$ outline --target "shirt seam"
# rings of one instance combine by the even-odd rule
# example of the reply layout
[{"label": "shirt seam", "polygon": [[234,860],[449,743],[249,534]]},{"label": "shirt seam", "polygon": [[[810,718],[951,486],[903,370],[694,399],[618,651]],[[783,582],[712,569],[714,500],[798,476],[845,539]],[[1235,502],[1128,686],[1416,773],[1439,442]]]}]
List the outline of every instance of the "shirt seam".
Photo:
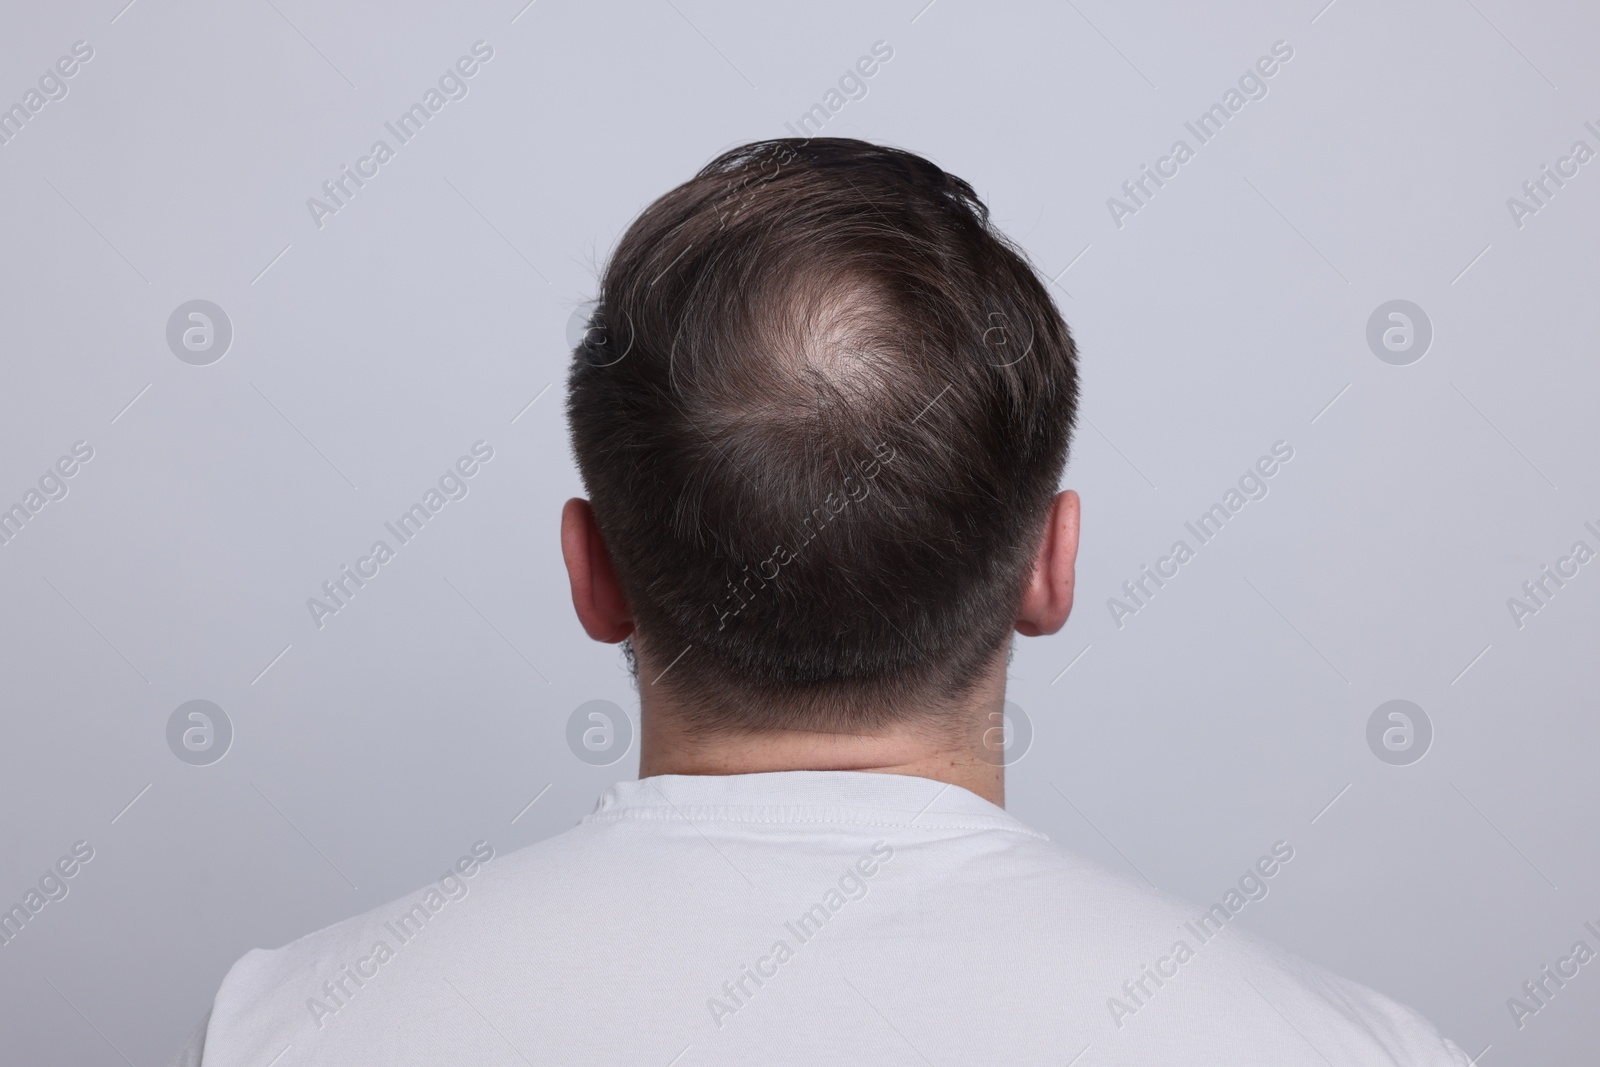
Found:
[{"label": "shirt seam", "polygon": [[692,806],[686,810],[681,806],[676,810],[661,808],[636,809],[595,813],[583,818],[584,823],[633,819],[694,822],[696,817],[703,821],[755,823],[769,825],[850,825],[921,830],[957,829],[995,830],[1048,840],[1042,833],[1017,824],[1008,825],[1001,820],[944,816],[930,817],[930,821],[922,825],[906,820],[865,818],[858,816],[845,818],[816,816],[763,816],[752,814],[729,815],[724,811],[708,814]]}]

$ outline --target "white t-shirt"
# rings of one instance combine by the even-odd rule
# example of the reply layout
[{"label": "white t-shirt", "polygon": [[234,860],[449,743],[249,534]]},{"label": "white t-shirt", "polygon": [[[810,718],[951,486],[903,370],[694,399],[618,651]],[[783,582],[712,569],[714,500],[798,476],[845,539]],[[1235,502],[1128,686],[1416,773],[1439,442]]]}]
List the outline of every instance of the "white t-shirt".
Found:
[{"label": "white t-shirt", "polygon": [[672,1067],[724,1064],[1149,1065],[1466,1067],[1469,1058],[1417,1014],[1363,987],[1280,953],[1229,923],[1293,857],[1281,841],[1211,910],[1176,900],[1061,849],[1005,812],[966,790],[921,778],[879,773],[798,771],[728,776],[662,776],[614,785],[575,830],[507,855],[478,842],[436,884],[273,951],[252,950],[225,977],[210,1014],[176,1062],[214,1067],[283,1067],[438,1064],[620,1064]]}]

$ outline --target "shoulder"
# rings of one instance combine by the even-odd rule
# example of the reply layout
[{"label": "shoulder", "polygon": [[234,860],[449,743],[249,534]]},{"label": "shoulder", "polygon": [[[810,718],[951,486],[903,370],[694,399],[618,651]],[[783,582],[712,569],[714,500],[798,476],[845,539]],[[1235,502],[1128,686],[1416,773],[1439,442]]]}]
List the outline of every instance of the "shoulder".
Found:
[{"label": "shoulder", "polygon": [[986,936],[1016,943],[1010,961],[1025,953],[1032,983],[1050,983],[1053,1002],[1102,1034],[1095,1047],[1173,1062],[1194,1062],[1196,1035],[1212,1034],[1240,1055],[1252,1047],[1273,1055],[1277,1063],[1348,1064],[1394,1063],[1427,1067],[1467,1067],[1469,1059],[1417,1012],[1380,993],[1292,955],[1249,933],[1246,927],[1293,863],[1294,848],[1282,840],[1245,866],[1212,897],[1193,903],[1158,890],[1140,877],[1114,872],[1049,842],[1014,835],[1003,848],[985,858],[983,884],[994,918]]},{"label": "shoulder", "polygon": [[[234,963],[220,985],[204,1027],[188,1044],[203,1043],[205,1064],[268,1063],[291,1045],[313,1042],[330,1052],[338,1046],[338,1031],[352,1032],[356,1016],[369,1020],[421,996],[415,985],[476,945],[494,938],[509,907],[539,888],[545,878],[569,865],[551,854],[572,848],[571,831],[503,856],[482,839],[444,867],[432,881],[389,902],[306,935],[277,949],[253,949]],[[407,960],[429,961],[421,966],[402,962]]]}]

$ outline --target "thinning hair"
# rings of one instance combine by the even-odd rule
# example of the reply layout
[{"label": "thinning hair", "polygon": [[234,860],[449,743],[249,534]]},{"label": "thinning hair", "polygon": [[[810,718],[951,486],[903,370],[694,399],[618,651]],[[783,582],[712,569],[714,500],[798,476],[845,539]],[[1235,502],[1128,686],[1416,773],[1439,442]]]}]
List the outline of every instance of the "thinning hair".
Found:
[{"label": "thinning hair", "polygon": [[1070,332],[1026,256],[998,230],[969,184],[910,152],[849,139],[760,141],[731,150],[649,206],[629,228],[607,264],[588,332],[573,353],[567,402],[573,445],[601,533],[636,623],[639,647],[697,724],[703,728],[865,730],[938,710],[969,692],[1005,648],[1068,452],[1077,401],[1076,354]]}]

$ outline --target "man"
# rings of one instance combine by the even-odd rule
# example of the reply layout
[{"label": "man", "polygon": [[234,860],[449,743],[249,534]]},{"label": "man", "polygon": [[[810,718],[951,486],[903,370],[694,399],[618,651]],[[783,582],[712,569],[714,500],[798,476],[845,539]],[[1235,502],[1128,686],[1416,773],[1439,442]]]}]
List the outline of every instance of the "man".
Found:
[{"label": "man", "polygon": [[[641,780],[614,785],[574,831],[505,857],[482,845],[426,892],[235,964],[187,1055],[208,1065],[397,1064],[992,1064],[1467,1065],[1466,1056],[1409,1009],[1229,930],[1226,902],[1205,913],[1062,851],[1003,811],[1003,763],[989,746],[1004,698],[1011,634],[1054,634],[1072,609],[1080,501],[1059,487],[1077,404],[1076,354],[1068,329],[1026,258],[993,228],[971,186],[915,155],[850,139],[762,142],[730,151],[648,208],[622,239],[603,277],[601,300],[572,364],[568,408],[576,456],[592,500],[567,502],[560,534],[578,620],[595,640],[624,643],[640,684]],[[1247,875],[1257,886],[1294,853],[1282,842]]]}]

